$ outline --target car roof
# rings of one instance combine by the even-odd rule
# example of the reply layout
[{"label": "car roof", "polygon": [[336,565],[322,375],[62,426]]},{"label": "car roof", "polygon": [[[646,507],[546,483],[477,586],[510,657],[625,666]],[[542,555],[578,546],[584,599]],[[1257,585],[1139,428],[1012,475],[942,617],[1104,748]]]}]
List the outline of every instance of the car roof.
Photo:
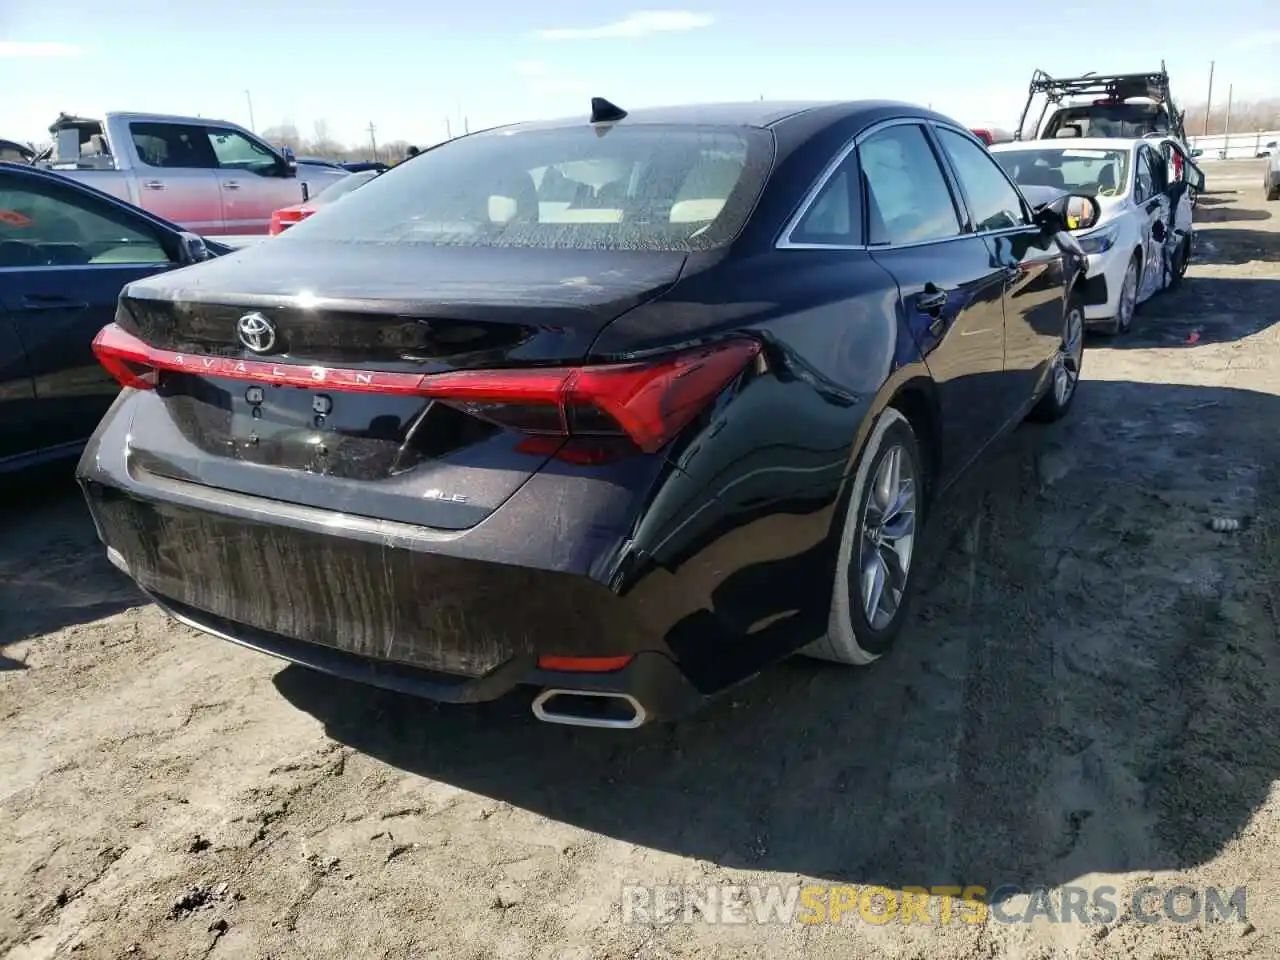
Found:
[{"label": "car roof", "polygon": [[989,149],[993,152],[1000,152],[1024,149],[1055,149],[1130,150],[1144,142],[1157,142],[1159,138],[1086,138],[1070,137],[1008,142],[992,145]]},{"label": "car roof", "polygon": [[[888,107],[898,108],[904,113],[946,121],[961,126],[958,122],[911,104],[879,100],[837,101],[804,100],[788,101],[753,101],[704,103],[635,108],[617,123],[625,125],[650,124],[730,126],[767,128],[779,126],[803,116],[819,114],[828,122],[852,118],[860,114],[872,115]],[[581,114],[546,120],[519,123],[493,129],[516,130],[553,129],[579,125],[589,121],[590,107],[585,104]]]}]

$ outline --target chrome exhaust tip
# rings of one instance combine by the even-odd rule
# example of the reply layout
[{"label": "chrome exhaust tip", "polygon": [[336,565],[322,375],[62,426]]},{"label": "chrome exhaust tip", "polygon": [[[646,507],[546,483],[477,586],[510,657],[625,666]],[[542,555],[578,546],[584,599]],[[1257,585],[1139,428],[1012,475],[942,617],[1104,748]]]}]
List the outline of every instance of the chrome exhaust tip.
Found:
[{"label": "chrome exhaust tip", "polygon": [[543,690],[533,701],[532,710],[535,717],[542,722],[595,728],[634,729],[643,725],[648,718],[647,712],[637,699],[627,694],[603,691],[554,689]]}]

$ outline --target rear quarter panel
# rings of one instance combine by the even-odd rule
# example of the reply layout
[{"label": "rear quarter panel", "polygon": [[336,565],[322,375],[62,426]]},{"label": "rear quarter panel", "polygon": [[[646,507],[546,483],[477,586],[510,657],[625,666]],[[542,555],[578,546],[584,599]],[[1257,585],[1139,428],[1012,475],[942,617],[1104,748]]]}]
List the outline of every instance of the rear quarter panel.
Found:
[{"label": "rear quarter panel", "polygon": [[736,631],[770,633],[764,622],[787,623],[792,635],[812,640],[824,628],[834,568],[834,538],[852,465],[875,416],[909,378],[926,376],[916,345],[900,324],[897,283],[863,251],[780,250],[684,277],[662,300],[638,308],[610,325],[592,347],[598,359],[738,332],[760,339],[762,354],[731,389],[668,450],[668,458],[690,483],[668,486],[668,499],[678,493],[685,505],[663,504],[664,516],[685,515],[679,521],[663,523],[663,539],[641,544],[657,564],[677,572],[694,595],[714,597],[714,611]]}]

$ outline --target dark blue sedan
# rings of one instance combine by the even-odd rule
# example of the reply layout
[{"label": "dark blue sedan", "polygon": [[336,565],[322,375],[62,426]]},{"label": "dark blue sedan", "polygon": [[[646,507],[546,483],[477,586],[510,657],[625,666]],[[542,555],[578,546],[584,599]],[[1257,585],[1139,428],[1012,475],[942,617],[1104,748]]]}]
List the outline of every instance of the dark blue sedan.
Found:
[{"label": "dark blue sedan", "polygon": [[44,170],[21,164],[0,163],[0,473],[77,454],[118,392],[119,384],[99,366],[90,348],[95,334],[113,319],[120,290],[129,282],[226,251],[219,245],[206,242],[105,193]]},{"label": "dark blue sedan", "polygon": [[276,238],[181,273],[133,282],[95,350],[127,389],[86,448],[78,473],[112,561],[177,617],[214,635],[329,673],[460,703],[532,687],[534,716],[557,723],[625,727],[676,714],[796,651],[856,665],[877,660],[902,629],[917,579],[916,544],[932,503],[995,439],[1029,416],[1050,422],[1067,414],[1077,393],[1083,353],[1079,247],[1062,231],[1097,220],[1095,199],[1056,195],[1033,207],[971,132],[943,115],[900,103],[748,103],[635,111],[597,100],[580,117],[500,128],[453,139],[395,167]]}]

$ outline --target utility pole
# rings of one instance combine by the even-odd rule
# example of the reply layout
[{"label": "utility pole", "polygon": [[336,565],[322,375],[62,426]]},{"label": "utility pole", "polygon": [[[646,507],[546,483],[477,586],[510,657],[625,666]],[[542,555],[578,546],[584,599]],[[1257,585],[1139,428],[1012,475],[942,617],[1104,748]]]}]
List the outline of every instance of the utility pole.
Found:
[{"label": "utility pole", "polygon": [[250,91],[246,89],[245,92],[248,108],[249,118],[249,130],[256,133],[256,126],[254,116],[252,100]]},{"label": "utility pole", "polygon": [[1229,154],[1229,141],[1233,86],[1229,84],[1229,90],[1224,130],[1223,159],[1227,159]]},{"label": "utility pole", "polygon": [[469,134],[469,123],[468,118],[464,116],[463,119],[464,134]]},{"label": "utility pole", "polygon": [[371,120],[367,129],[369,134],[372,152],[372,159],[377,162],[378,159],[378,151],[376,139],[376,128],[373,122]]},{"label": "utility pole", "polygon": [[1209,115],[1211,110],[1212,102],[1213,83],[1215,62],[1211,61],[1209,74],[1208,89],[1208,93],[1206,101],[1203,135],[1207,137],[1209,129]]},{"label": "utility pole", "polygon": [[451,141],[452,137],[451,128],[451,124],[450,120],[447,116],[445,119],[446,133],[446,139]]}]

